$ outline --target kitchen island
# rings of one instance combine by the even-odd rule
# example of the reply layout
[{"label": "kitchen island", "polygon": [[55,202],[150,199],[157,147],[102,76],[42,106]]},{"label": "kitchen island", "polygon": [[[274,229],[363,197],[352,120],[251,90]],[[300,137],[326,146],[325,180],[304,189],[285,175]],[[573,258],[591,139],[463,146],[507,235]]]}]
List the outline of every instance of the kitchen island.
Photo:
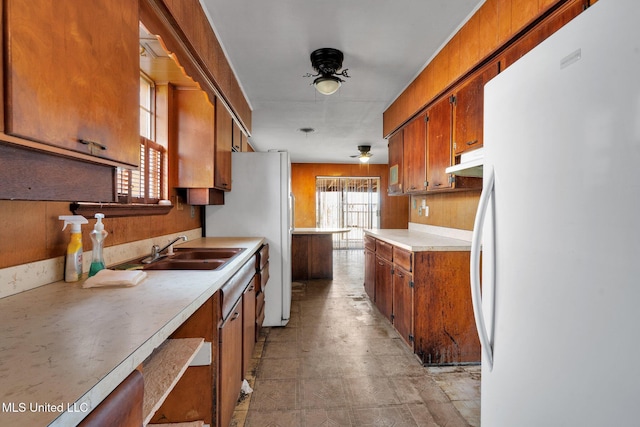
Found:
[{"label": "kitchen island", "polygon": [[391,323],[424,365],[454,365],[480,362],[480,344],[476,333],[471,298],[469,272],[471,231],[444,228],[409,223],[409,229],[377,229],[365,230],[365,250],[364,285],[366,293],[378,309]]},{"label": "kitchen island", "polygon": [[207,248],[214,247],[238,247],[246,249],[219,270],[202,271],[184,270],[147,271],[148,277],[137,286],[125,288],[82,288],[82,282],[73,283],[57,282],[1,299],[2,326],[0,330],[0,382],[2,386],[0,393],[3,410],[0,414],[0,425],[59,426],[71,426],[77,424],[94,409],[179,328],[206,303],[210,304],[213,295],[248,262],[262,245],[265,239],[257,238],[204,238],[187,242],[179,247]]},{"label": "kitchen island", "polygon": [[295,228],[292,233],[292,280],[329,279],[333,279],[333,234],[350,232],[350,228]]}]

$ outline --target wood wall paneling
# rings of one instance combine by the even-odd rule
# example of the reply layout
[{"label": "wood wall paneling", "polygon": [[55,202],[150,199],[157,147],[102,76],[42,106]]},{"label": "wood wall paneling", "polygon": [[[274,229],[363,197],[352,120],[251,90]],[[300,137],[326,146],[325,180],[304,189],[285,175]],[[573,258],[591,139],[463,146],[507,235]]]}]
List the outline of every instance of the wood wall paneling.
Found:
[{"label": "wood wall paneling", "polygon": [[428,105],[438,94],[442,93],[458,80],[475,67],[484,59],[488,57],[541,15],[565,0],[487,0],[451,39],[407,88],[388,108],[383,115],[383,134],[386,138]]},{"label": "wood wall paneling", "polygon": [[[150,6],[163,10],[165,6],[170,13],[171,17],[179,26],[184,35],[196,51],[204,66],[213,78],[214,83],[231,107],[244,127],[251,132],[251,109],[244,96],[221,46],[210,25],[207,17],[198,0],[146,0],[141,2],[141,10]],[[203,85],[204,90],[208,89]]]},{"label": "wood wall paneling", "polygon": [[292,168],[292,191],[295,197],[295,227],[302,228],[316,227],[315,180],[317,176],[379,176],[381,180],[381,207],[380,228],[397,228],[404,229],[408,227],[408,197],[396,197],[388,196],[386,192],[388,185],[388,166],[384,164],[321,164],[293,163]]}]

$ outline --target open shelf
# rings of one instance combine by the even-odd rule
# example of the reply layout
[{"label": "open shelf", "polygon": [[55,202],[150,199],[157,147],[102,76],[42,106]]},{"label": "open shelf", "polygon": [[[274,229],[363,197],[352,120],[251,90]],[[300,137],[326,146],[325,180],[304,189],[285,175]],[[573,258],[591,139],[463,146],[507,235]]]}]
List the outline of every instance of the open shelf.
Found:
[{"label": "open shelf", "polygon": [[144,390],[143,413],[145,427],[184,373],[204,342],[204,338],[185,338],[183,339],[169,339],[156,349],[143,364]]}]

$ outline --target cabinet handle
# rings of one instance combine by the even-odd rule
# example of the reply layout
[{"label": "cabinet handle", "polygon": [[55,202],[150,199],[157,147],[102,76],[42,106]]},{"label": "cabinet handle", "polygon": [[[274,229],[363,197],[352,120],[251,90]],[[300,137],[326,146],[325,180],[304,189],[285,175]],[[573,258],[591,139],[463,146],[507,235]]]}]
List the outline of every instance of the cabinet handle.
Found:
[{"label": "cabinet handle", "polygon": [[234,314],[232,318],[231,317],[231,321],[236,320],[239,316],[239,312],[234,312]]},{"label": "cabinet handle", "polygon": [[397,273],[398,277],[400,278],[404,278],[404,275],[401,273]]},{"label": "cabinet handle", "polygon": [[93,155],[93,151],[95,147],[101,150],[107,150],[107,146],[104,145],[97,142],[85,139],[79,139],[78,141],[82,144],[87,145],[92,153]]},{"label": "cabinet handle", "polygon": [[474,140],[466,142],[466,145],[469,146],[473,145],[477,143],[478,143],[478,139],[477,139],[475,140]]},{"label": "cabinet handle", "polygon": [[378,262],[378,265],[382,266],[385,264],[382,262]]},{"label": "cabinet handle", "polygon": [[436,183],[438,184],[434,184],[434,187],[438,187],[442,185],[441,183]]}]

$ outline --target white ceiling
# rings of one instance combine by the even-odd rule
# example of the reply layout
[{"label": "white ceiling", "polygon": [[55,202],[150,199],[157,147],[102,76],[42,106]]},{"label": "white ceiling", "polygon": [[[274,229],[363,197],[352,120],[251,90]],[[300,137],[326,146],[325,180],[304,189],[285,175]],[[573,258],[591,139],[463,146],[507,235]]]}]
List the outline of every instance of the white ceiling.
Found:
[{"label": "white ceiling", "polygon": [[[285,149],[290,152],[292,162],[354,163],[358,145],[367,144],[372,146],[372,163],[387,163],[387,143],[382,136],[382,113],[417,75],[429,61],[485,0],[200,0],[235,72],[252,109],[252,133],[250,141],[256,150]],[[335,95],[325,96],[317,93],[311,84],[313,78],[302,77],[307,73],[315,74],[308,57],[312,51],[324,47],[336,48],[344,53],[343,69],[347,68],[350,76]],[[312,127],[316,132],[303,134],[298,129]]]}]

